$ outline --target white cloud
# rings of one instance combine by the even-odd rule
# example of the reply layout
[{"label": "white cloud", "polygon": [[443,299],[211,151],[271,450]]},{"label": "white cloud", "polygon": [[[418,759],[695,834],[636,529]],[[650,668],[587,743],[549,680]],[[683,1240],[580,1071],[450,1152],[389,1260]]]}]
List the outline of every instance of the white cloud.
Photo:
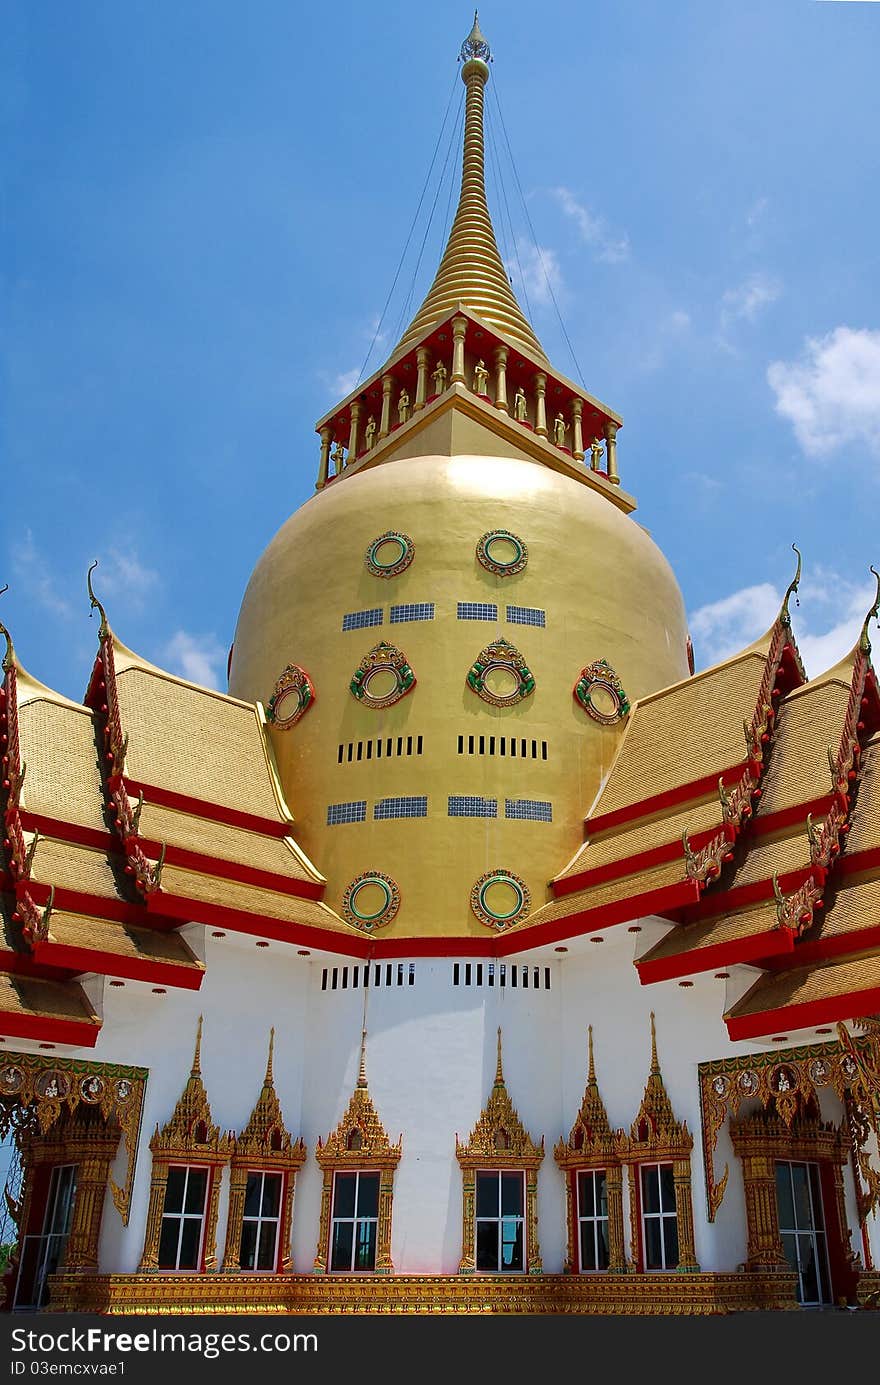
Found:
[{"label": "white cloud", "polygon": [[592,212],[575,197],[571,190],[563,186],[552,189],[552,194],[557,200],[563,212],[574,222],[583,241],[592,247],[596,259],[608,263],[620,263],[628,258],[630,250],[629,241],[626,235],[616,236],[609,229],[604,219]]},{"label": "white cloud", "polygon": [[[62,592],[56,577],[50,568],[46,556],[38,550],[32,530],[26,529],[22,539],[12,546],[12,558],[15,575],[19,580],[44,608],[59,616],[69,616],[72,612],[72,604]],[[83,581],[83,598],[85,601],[85,583]]]},{"label": "white cloud", "polygon": [[331,389],[335,396],[341,400],[354,390],[360,378],[360,372],[356,367],[351,370],[339,373],[331,382]]},{"label": "white cloud", "polygon": [[225,652],[214,635],[195,635],[183,630],[177,630],[165,647],[164,657],[168,662],[168,670],[190,681],[214,689],[219,689],[221,676],[225,668]]},{"label": "white cloud", "polygon": [[776,397],[776,411],[791,422],[798,442],[805,453],[813,456],[851,444],[865,447],[875,455],[880,455],[880,331],[839,326],[824,337],[807,339],[800,361],[772,361],[767,371],[768,382]]},{"label": "white cloud", "polygon": [[[818,568],[801,582],[797,598],[789,602],[795,636],[808,676],[815,677],[832,667],[853,648],[876,592],[874,580],[855,584],[829,569]],[[741,651],[768,630],[780,609],[783,593],[769,582],[743,588],[692,613],[689,622],[699,667],[707,667]],[[880,644],[875,634],[873,643]]]},{"label": "white cloud", "polygon": [[754,323],[762,311],[779,298],[782,290],[780,282],[771,276],[760,272],[755,272],[739,285],[724,292],[721,301],[720,320],[723,331],[740,321]]},{"label": "white cloud", "polygon": [[531,305],[548,306],[554,293],[558,301],[565,286],[556,252],[547,247],[538,247],[517,236],[517,255],[504,266],[515,283],[519,280],[523,281],[526,295]]},{"label": "white cloud", "polygon": [[106,555],[99,555],[99,565],[94,574],[93,580],[99,597],[110,596],[123,599],[131,606],[140,607],[146,595],[157,587],[160,580],[158,572],[142,564],[134,547],[126,546],[125,551],[115,548],[110,549]]},{"label": "white cloud", "polygon": [[751,229],[753,229],[763,220],[769,204],[769,199],[765,196],[760,196],[752,205],[746,214],[746,225]]}]

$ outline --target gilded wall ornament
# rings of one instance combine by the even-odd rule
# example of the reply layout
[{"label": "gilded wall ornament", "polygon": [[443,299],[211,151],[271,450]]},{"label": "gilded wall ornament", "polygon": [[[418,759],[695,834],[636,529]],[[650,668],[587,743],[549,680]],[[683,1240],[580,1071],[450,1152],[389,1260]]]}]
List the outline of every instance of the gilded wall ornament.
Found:
[{"label": "gilded wall ornament", "polygon": [[343,898],[342,913],[347,920],[368,933],[391,922],[397,914],[400,903],[400,888],[390,875],[374,871],[367,871],[358,876],[348,885]]},{"label": "gilded wall ornament", "polygon": [[535,678],[524,659],[515,646],[501,636],[483,649],[467,674],[466,682],[473,692],[488,704],[499,707],[515,706],[535,690]]},{"label": "gilded wall ornament", "polygon": [[266,713],[267,721],[279,730],[285,730],[294,726],[303,716],[315,700],[315,689],[310,677],[300,666],[289,664],[278,678],[268,703]]},{"label": "gilded wall ornament", "polygon": [[394,705],[416,686],[416,677],[404,654],[390,643],[382,641],[371,649],[361,661],[352,678],[350,685],[350,692],[362,705],[378,709]]},{"label": "gilded wall ornament", "polygon": [[475,882],[470,893],[470,906],[478,921],[495,930],[502,930],[518,922],[528,914],[531,906],[531,896],[525,882],[510,871],[497,869],[486,873]]},{"label": "gilded wall ornament", "polygon": [[405,571],[413,561],[415,550],[412,538],[404,533],[396,531],[387,531],[373,540],[367,548],[364,561],[367,569],[372,575],[383,578],[391,578]]},{"label": "gilded wall ornament", "polygon": [[524,570],[528,562],[528,549],[523,540],[506,529],[497,529],[483,534],[477,543],[476,550],[477,559],[483,568],[495,575],[504,577],[514,575]]},{"label": "gilded wall ornament", "polygon": [[600,659],[583,668],[573,689],[573,697],[592,719],[603,725],[612,725],[623,719],[630,712],[630,703],[619,679],[611,665],[605,659]]}]

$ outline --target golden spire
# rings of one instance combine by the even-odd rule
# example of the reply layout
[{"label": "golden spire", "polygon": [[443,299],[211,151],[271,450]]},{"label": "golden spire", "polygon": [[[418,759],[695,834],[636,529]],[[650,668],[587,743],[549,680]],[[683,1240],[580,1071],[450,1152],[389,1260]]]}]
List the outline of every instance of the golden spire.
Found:
[{"label": "golden spire", "polygon": [[274,1026],[270,1028],[269,1046],[266,1071],[264,1079],[264,1087],[272,1087],[274,1082],[273,1062],[275,1031]]},{"label": "golden spire", "polygon": [[490,48],[480,30],[476,11],[473,29],[461,48],[461,76],[466,88],[464,144],[460,200],[441,262],[428,295],[395,350],[411,345],[434,322],[450,315],[460,303],[523,347],[530,354],[547,359],[514,294],[500,256],[486,199],[484,164],[484,88],[489,77]]},{"label": "golden spire", "polygon": [[365,1047],[367,1032],[365,1028],[362,1030],[360,1054],[359,1071],[356,1087],[360,1088],[367,1088],[367,1081],[365,1067]]},{"label": "golden spire", "polygon": [[[502,1064],[502,1033],[500,1025],[497,1030],[497,1057],[495,1081],[494,1086],[499,1087],[504,1087],[504,1080]],[[475,19],[475,28],[476,26],[476,17]]]},{"label": "golden spire", "polygon": [[200,1056],[202,1035],[203,1017],[201,1014],[198,1019],[196,1040],[192,1067],[190,1077],[201,1077]]},{"label": "golden spire", "polygon": [[588,1055],[589,1059],[588,1066],[588,1086],[592,1086],[596,1085],[596,1077],[594,1061],[593,1038],[593,1028],[591,1024],[588,1027]]},{"label": "golden spire", "polygon": [[655,1015],[651,1010],[650,1015],[651,1041],[651,1059],[650,1076],[660,1076],[660,1070],[658,1056],[656,1036]]}]

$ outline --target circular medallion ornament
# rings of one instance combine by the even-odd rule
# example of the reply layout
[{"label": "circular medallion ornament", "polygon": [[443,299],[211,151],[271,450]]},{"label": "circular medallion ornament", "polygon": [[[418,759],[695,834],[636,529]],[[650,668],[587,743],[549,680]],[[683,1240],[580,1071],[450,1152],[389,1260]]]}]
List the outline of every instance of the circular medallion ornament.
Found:
[{"label": "circular medallion ornament", "polygon": [[505,529],[497,529],[483,534],[476,545],[476,555],[479,562],[487,571],[499,576],[512,576],[524,570],[528,561],[528,550],[522,539]]},{"label": "circular medallion ornament", "polygon": [[279,730],[289,729],[299,721],[315,700],[315,690],[310,678],[302,668],[296,665],[288,665],[278,679],[268,703],[266,712],[267,720]]},{"label": "circular medallion ornament", "polygon": [[771,1088],[774,1093],[785,1093],[794,1092],[798,1086],[798,1076],[794,1069],[787,1065],[781,1065],[773,1071],[770,1083]]},{"label": "circular medallion ornament", "polygon": [[413,561],[415,551],[413,541],[408,535],[395,531],[388,531],[372,541],[365,554],[365,564],[369,572],[377,577],[391,578],[405,571]]},{"label": "circular medallion ornament", "polygon": [[528,914],[531,903],[530,893],[524,881],[511,872],[504,870],[493,870],[480,877],[473,886],[470,895],[470,906],[477,919],[486,926],[499,931],[518,922]]},{"label": "circular medallion ornament", "polygon": [[823,1058],[816,1058],[811,1061],[809,1068],[809,1074],[813,1083],[818,1086],[824,1086],[831,1080],[831,1065]]},{"label": "circular medallion ornament", "polygon": [[499,638],[482,650],[467,675],[467,684],[482,700],[494,706],[501,707],[516,705],[535,690],[535,679],[524,659],[515,646],[503,638]]},{"label": "circular medallion ornament", "polygon": [[729,1078],[723,1074],[719,1074],[712,1080],[712,1087],[715,1094],[722,1099],[726,1098],[728,1094],[730,1086]]},{"label": "circular medallion ornament", "polygon": [[367,871],[358,876],[348,886],[343,897],[342,910],[344,917],[356,926],[368,932],[386,925],[396,916],[400,902],[400,890],[396,882],[386,874],[374,871]]},{"label": "circular medallion ornament", "polygon": [[840,1059],[840,1071],[846,1083],[851,1084],[855,1079],[858,1074],[858,1067],[851,1055],[847,1053]]},{"label": "circular medallion ornament", "polygon": [[351,680],[350,689],[353,696],[365,706],[380,709],[393,705],[410,692],[416,683],[414,672],[402,652],[389,643],[383,641],[373,647],[361,662]]},{"label": "circular medallion ornament", "polygon": [[70,1080],[66,1074],[57,1070],[50,1070],[41,1074],[36,1081],[35,1088],[38,1096],[43,1099],[50,1100],[59,1100],[66,1097],[70,1088]]},{"label": "circular medallion ornament", "polygon": [[757,1092],[759,1083],[757,1074],[750,1070],[740,1073],[738,1080],[738,1087],[743,1094],[749,1096]]},{"label": "circular medallion ornament", "polygon": [[6,1066],[0,1072],[0,1091],[6,1094],[15,1094],[19,1092],[23,1084],[24,1076],[22,1069],[16,1066]]},{"label": "circular medallion ornament", "polygon": [[88,1104],[94,1104],[99,1102],[105,1091],[105,1083],[103,1079],[96,1075],[81,1078],[79,1085],[81,1099]]},{"label": "circular medallion ornament", "polygon": [[592,719],[604,725],[612,725],[624,718],[630,712],[630,704],[618,677],[610,664],[604,660],[598,660],[583,668],[573,690],[573,697]]},{"label": "circular medallion ornament", "polygon": [[117,1102],[125,1104],[132,1097],[133,1085],[128,1079],[118,1079],[115,1084],[114,1089],[114,1094]]}]

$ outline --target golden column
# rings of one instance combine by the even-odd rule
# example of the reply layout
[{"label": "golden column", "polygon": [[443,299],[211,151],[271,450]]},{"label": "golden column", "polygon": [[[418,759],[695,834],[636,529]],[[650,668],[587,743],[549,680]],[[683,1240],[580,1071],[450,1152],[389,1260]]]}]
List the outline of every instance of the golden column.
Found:
[{"label": "golden column", "polygon": [[347,463],[353,462],[356,458],[359,445],[359,427],[362,404],[357,400],[350,405],[350,429],[347,458]]},{"label": "golden column", "polygon": [[609,482],[616,485],[620,484],[617,462],[616,441],[617,437],[618,425],[611,421],[607,421],[605,427],[607,462],[607,474]]},{"label": "golden column", "polygon": [[508,349],[504,346],[498,346],[495,350],[494,355],[496,370],[495,407],[505,414],[509,412],[506,371],[508,358]]},{"label": "golden column", "polygon": [[747,1265],[749,1269],[787,1266],[783,1252],[778,1221],[775,1163],[773,1156],[760,1150],[746,1152],[746,1141],[738,1142],[734,1127],[731,1123],[731,1135],[735,1150],[742,1161],[748,1235],[747,1250]]},{"label": "golden column", "polygon": [[386,437],[390,431],[391,396],[394,382],[394,376],[387,374],[382,377],[382,402],[379,433],[380,438]]},{"label": "golden column", "polygon": [[573,431],[572,452],[573,459],[577,461],[583,461],[585,457],[585,451],[583,441],[582,419],[583,407],[583,401],[576,397],[572,403],[572,427]]},{"label": "golden column", "polygon": [[420,347],[416,352],[417,366],[417,381],[415,399],[413,407],[414,411],[418,411],[424,407],[427,396],[428,369],[430,358],[430,350],[426,347]]},{"label": "golden column", "polygon": [[451,383],[465,382],[465,339],[467,327],[467,319],[459,315],[452,319],[453,345]]},{"label": "golden column", "polygon": [[329,469],[329,458],[332,439],[332,428],[327,424],[320,432],[321,443],[318,479],[316,485],[316,490],[323,488],[327,482]]},{"label": "golden column", "polygon": [[699,1273],[700,1266],[696,1258],[691,1190],[691,1173],[690,1152],[687,1156],[673,1159],[673,1178],[676,1203],[679,1249],[679,1258],[678,1271],[685,1273]]},{"label": "golden column", "polygon": [[546,415],[546,402],[545,397],[546,393],[547,375],[542,372],[537,372],[534,377],[536,400],[535,433],[540,436],[546,437],[548,433]]},{"label": "golden column", "polygon": [[65,1156],[78,1162],[74,1203],[68,1240],[64,1255],[64,1268],[70,1271],[88,1270],[93,1271],[98,1269],[98,1246],[104,1203],[109,1181],[110,1166],[118,1145],[120,1132],[118,1128],[114,1131],[92,1132],[82,1143],[76,1142],[65,1150]]},{"label": "golden column", "polygon": [[606,1170],[606,1188],[608,1204],[609,1260],[608,1269],[609,1273],[626,1273],[627,1267],[624,1233],[623,1194],[623,1167],[619,1164],[610,1164]]}]

